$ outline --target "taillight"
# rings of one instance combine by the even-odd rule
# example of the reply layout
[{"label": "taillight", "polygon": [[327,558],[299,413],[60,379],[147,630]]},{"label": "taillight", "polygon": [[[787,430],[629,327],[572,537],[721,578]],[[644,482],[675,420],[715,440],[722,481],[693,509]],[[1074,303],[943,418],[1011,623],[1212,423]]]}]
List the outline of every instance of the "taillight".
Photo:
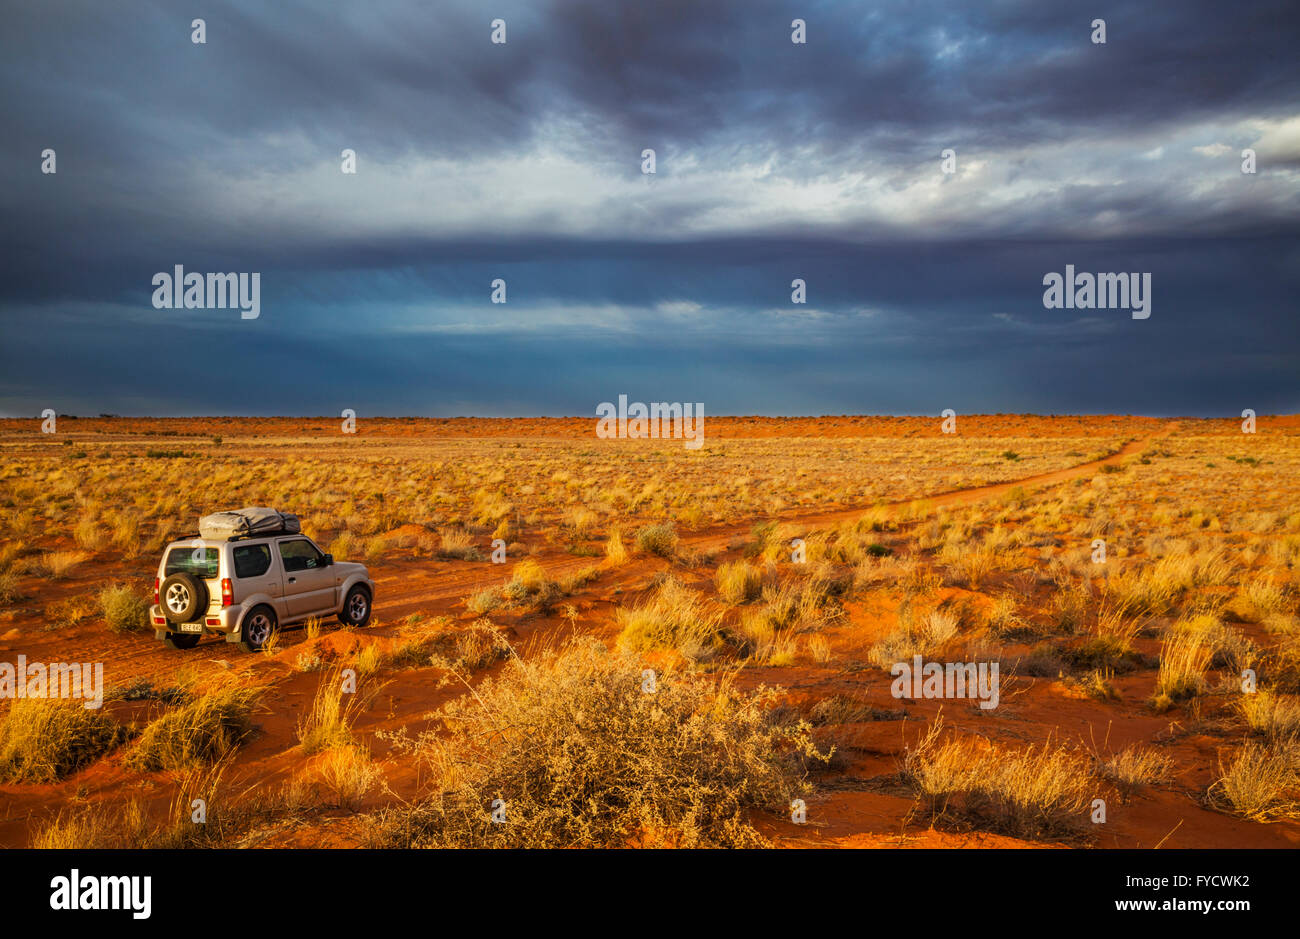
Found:
[{"label": "taillight", "polygon": [[153,601],[155,605],[160,605],[160,597],[159,593],[160,585],[160,579],[156,577],[154,588]]},{"label": "taillight", "polygon": [[233,590],[230,578],[223,578],[221,582],[222,596],[222,608],[231,606],[233,603]]}]

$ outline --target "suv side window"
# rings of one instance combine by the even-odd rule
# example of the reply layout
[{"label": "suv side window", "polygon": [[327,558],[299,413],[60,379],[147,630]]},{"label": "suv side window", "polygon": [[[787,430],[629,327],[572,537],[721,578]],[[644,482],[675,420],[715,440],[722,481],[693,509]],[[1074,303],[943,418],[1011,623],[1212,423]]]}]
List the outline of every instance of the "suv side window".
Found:
[{"label": "suv side window", "polygon": [[219,565],[219,552],[217,548],[208,547],[203,550],[203,560],[194,560],[195,547],[179,546],[171,549],[168,553],[164,568],[164,578],[179,573],[185,573],[203,579],[212,579],[218,577]]},{"label": "suv side window", "polygon": [[324,557],[311,543],[305,540],[293,540],[279,543],[279,548],[285,571],[289,573],[319,568]]},{"label": "suv side window", "polygon": [[234,570],[237,578],[245,578],[261,576],[267,572],[271,563],[271,554],[269,545],[263,543],[242,545],[235,547],[232,552]]}]

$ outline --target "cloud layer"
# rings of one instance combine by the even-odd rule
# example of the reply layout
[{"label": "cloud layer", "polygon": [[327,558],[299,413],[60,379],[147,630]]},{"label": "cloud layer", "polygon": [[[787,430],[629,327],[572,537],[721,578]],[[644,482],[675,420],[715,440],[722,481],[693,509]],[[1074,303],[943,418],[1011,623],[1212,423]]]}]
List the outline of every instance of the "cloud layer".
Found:
[{"label": "cloud layer", "polygon": [[[500,3],[509,41],[495,46],[480,4],[220,4],[181,15],[167,4],[33,6],[10,13],[0,44],[5,136],[0,145],[0,247],[0,412],[143,413],[586,413],[620,392],[651,400],[705,400],[711,413],[1110,411],[1181,414],[1300,410],[1295,296],[1300,285],[1300,73],[1292,63],[1299,15],[1291,3],[1106,4],[1107,44],[1090,42],[1092,14],[1044,3],[806,3],[734,2],[701,4]],[[261,271],[263,316],[252,322],[222,310],[153,310],[150,277],[178,263],[193,271]],[[1044,310],[1041,277],[1069,264],[1080,270],[1152,272],[1153,317],[1133,322],[1124,311]],[[195,370],[215,360],[258,384],[195,382]],[[190,42],[191,16],[205,17],[207,44]],[[792,16],[807,21],[807,44],[790,43]],[[790,304],[792,279],[808,282],[808,304]],[[58,174],[40,173],[40,152],[56,149]],[[488,302],[493,279],[507,281],[508,303]],[[357,175],[339,172],[343,148],[357,152]],[[1241,173],[1242,149],[1257,151],[1258,173]],[[643,149],[656,150],[657,174],[641,174]],[[956,173],[940,172],[940,153],[955,150]]]}]

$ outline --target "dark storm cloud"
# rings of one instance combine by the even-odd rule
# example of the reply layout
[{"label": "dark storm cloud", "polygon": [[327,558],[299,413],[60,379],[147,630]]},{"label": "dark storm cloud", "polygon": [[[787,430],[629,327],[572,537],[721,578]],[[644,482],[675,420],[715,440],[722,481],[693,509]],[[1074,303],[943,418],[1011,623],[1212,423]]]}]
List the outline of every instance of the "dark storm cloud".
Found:
[{"label": "dark storm cloud", "polygon": [[[1046,3],[671,3],[470,3],[282,4],[45,4],[8,11],[0,46],[1,187],[0,274],[0,411],[317,412],[351,406],[374,413],[584,413],[619,391],[714,402],[712,411],[1140,410],[1170,412],[1297,409],[1294,316],[1300,253],[1300,70],[1293,65],[1298,16],[1293,3],[1103,3],[1096,9]],[[1156,285],[1152,320],[1043,310],[1041,277],[1070,263],[1088,271],[1151,271]],[[180,262],[190,271],[261,271],[264,316],[251,324],[217,311],[154,311],[148,303],[151,276]],[[185,380],[199,348],[267,378],[258,391],[210,391]],[[652,185],[637,169],[643,147],[656,148],[661,168]],[[360,175],[343,178],[337,160],[345,146],[359,151]],[[938,152],[956,147],[962,173],[940,178]],[[792,277],[809,281],[809,310],[790,307]],[[1241,175],[1239,149],[1258,145],[1260,174]],[[510,283],[506,308],[485,303],[493,277]],[[486,41],[493,16],[509,21],[506,46]],[[58,176],[39,174],[39,153],[57,148]],[[808,46],[788,42],[794,16],[808,21]],[[189,43],[192,17],[207,19],[207,45]],[[1107,19],[1107,44],[1087,41],[1095,16]]]}]

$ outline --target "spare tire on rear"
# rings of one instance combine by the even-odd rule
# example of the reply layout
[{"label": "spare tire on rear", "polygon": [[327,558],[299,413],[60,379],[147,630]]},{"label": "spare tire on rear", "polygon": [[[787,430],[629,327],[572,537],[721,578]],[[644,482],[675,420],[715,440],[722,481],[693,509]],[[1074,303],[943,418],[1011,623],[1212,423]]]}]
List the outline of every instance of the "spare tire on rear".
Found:
[{"label": "spare tire on rear", "polygon": [[164,615],[168,621],[179,624],[196,621],[207,608],[209,601],[207,588],[202,580],[190,574],[184,573],[176,573],[166,578],[161,585],[159,591],[160,604]]}]

